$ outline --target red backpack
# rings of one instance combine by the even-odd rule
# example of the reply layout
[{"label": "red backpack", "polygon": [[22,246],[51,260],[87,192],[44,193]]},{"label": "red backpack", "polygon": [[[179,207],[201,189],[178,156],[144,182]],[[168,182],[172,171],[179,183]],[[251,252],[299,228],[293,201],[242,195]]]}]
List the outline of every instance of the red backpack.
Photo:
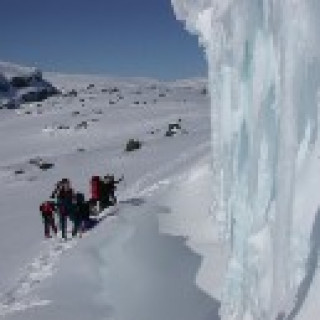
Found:
[{"label": "red backpack", "polygon": [[99,200],[100,196],[100,177],[98,176],[93,176],[91,179],[91,199],[95,200]]},{"label": "red backpack", "polygon": [[44,202],[40,207],[41,212],[45,213],[43,214],[49,214],[47,215],[53,214],[54,210],[53,204],[48,201]]}]

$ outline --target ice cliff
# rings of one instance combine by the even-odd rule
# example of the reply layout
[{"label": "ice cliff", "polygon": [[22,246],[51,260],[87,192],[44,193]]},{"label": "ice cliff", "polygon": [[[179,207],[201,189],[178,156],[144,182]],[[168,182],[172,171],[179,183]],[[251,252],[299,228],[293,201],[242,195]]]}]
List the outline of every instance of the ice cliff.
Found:
[{"label": "ice cliff", "polygon": [[[177,19],[185,21],[188,30],[199,35],[200,42],[205,49],[208,62],[212,104],[213,192],[213,211],[220,226],[222,240],[229,242],[231,253],[225,283],[221,312],[222,319],[278,319],[286,317],[301,282],[307,271],[305,265],[309,249],[311,223],[306,227],[299,226],[297,216],[302,214],[297,209],[307,196],[309,201],[319,203],[308,194],[308,190],[299,188],[301,178],[314,152],[319,134],[319,110],[318,106],[320,77],[320,35],[318,31],[320,11],[320,1],[313,0],[172,0]],[[305,208],[306,220],[313,221],[313,208]]]}]

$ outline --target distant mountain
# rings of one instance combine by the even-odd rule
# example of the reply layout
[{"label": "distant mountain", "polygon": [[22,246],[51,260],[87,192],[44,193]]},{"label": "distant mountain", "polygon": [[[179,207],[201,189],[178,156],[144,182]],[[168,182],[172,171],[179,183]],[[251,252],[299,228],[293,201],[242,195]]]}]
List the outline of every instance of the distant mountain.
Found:
[{"label": "distant mountain", "polygon": [[10,63],[0,61],[0,108],[17,108],[24,103],[36,102],[44,100],[51,96],[59,93],[59,90],[46,80],[44,79],[41,71],[35,68],[25,67]]}]

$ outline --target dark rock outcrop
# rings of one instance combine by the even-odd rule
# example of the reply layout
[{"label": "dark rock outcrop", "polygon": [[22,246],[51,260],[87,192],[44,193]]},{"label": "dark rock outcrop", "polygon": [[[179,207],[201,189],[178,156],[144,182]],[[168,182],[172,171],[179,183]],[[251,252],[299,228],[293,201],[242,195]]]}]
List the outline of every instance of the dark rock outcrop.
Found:
[{"label": "dark rock outcrop", "polygon": [[44,79],[41,71],[37,69],[21,67],[16,65],[0,62],[0,108],[5,108],[9,109],[18,108],[21,104],[26,103],[39,102],[59,93],[61,92],[50,83]]},{"label": "dark rock outcrop", "polygon": [[138,150],[142,147],[142,143],[138,140],[133,139],[129,139],[126,145],[125,151],[126,150],[127,152],[131,152],[137,150]]}]

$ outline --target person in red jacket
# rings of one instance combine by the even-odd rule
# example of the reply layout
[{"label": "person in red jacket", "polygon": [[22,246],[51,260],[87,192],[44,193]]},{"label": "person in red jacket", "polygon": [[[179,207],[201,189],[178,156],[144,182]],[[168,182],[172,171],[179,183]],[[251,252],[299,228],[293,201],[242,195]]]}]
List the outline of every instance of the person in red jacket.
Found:
[{"label": "person in red jacket", "polygon": [[57,233],[57,228],[55,223],[54,214],[54,203],[49,201],[46,201],[40,205],[40,211],[41,213],[44,226],[44,234],[46,238],[51,238],[50,231],[51,228],[56,235]]}]

